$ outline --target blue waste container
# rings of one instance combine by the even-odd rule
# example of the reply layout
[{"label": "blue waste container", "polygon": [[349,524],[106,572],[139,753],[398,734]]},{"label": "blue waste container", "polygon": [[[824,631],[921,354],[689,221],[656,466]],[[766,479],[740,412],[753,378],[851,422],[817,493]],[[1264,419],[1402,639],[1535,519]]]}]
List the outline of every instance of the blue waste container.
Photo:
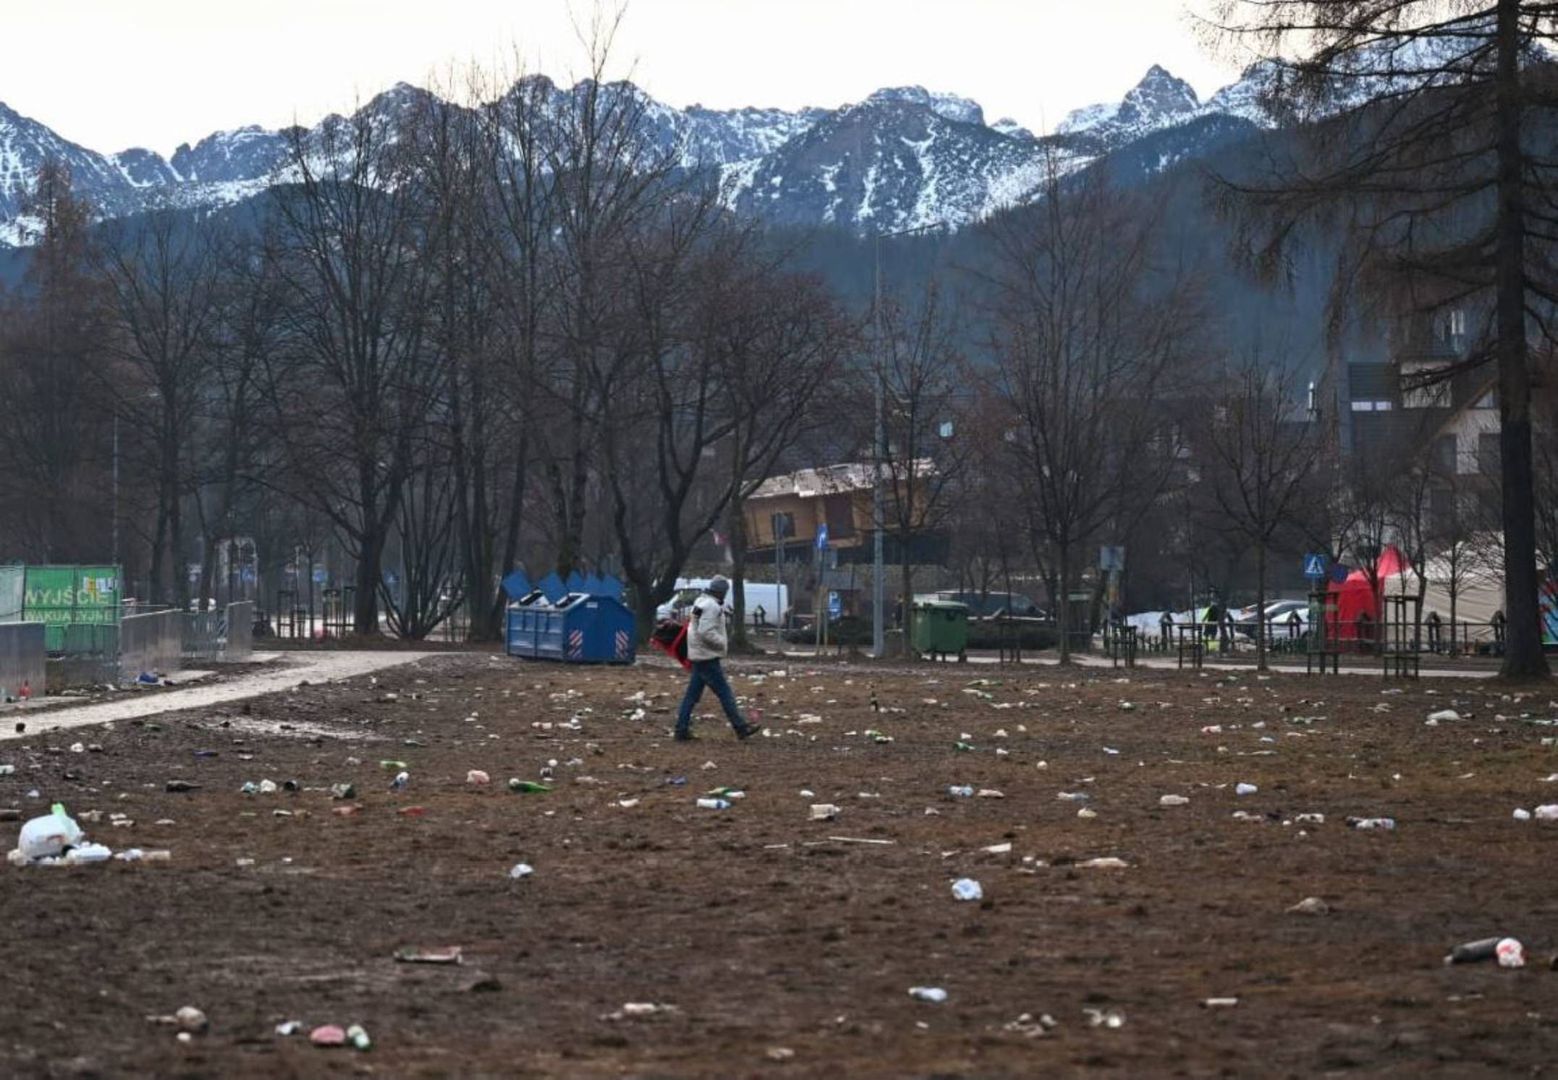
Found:
[{"label": "blue waste container", "polygon": [[507,650],[510,655],[577,663],[633,663],[636,653],[636,629],[633,613],[615,598],[587,593],[569,593],[553,603],[540,596],[533,599],[529,595],[510,607],[508,613]]}]

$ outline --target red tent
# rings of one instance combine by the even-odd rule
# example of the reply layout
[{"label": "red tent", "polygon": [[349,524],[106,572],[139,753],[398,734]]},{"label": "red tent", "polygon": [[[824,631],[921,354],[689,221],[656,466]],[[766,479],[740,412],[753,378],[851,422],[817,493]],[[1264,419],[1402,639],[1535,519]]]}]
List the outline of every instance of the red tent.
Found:
[{"label": "red tent", "polygon": [[1377,632],[1381,611],[1381,596],[1386,579],[1410,570],[1409,563],[1396,547],[1390,546],[1383,551],[1377,560],[1373,583],[1366,571],[1360,568],[1351,571],[1342,582],[1332,581],[1328,587],[1330,606],[1334,607],[1334,614],[1328,614],[1327,637],[1332,641],[1357,641],[1359,637],[1359,616],[1366,616],[1366,625],[1372,626],[1365,634],[1371,641]]}]

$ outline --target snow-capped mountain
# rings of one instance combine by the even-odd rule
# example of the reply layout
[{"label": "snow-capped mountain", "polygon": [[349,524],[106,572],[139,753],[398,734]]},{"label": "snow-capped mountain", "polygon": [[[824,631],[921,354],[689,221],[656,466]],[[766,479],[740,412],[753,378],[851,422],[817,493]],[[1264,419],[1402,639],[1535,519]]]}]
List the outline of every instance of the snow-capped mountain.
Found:
[{"label": "snow-capped mountain", "polygon": [[[1190,85],[1156,65],[1116,103],[1089,106],[1071,113],[1052,135],[1038,136],[1009,117],[988,124],[979,103],[916,86],[879,89],[860,102],[835,108],[715,110],[696,105],[680,110],[657,101],[630,83],[561,87],[532,75],[509,92],[537,95],[556,116],[581,107],[588,93],[633,95],[652,143],[678,154],[685,168],[717,170],[727,204],[740,213],[787,225],[833,225],[868,234],[936,223],[959,227],[1031,198],[1050,167],[1068,171],[1142,143],[1139,154],[1128,155],[1131,173],[1160,170],[1239,134],[1251,122],[1268,125],[1258,95],[1269,73],[1258,66],[1202,103]],[[77,190],[106,218],[161,205],[196,207],[226,205],[259,193],[282,174],[291,132],[250,126],[216,132],[174,151],[171,159],[138,147],[107,156],[74,143],[0,104],[0,245],[22,243],[21,198],[43,161],[54,157],[69,164]],[[374,97],[358,110],[389,129],[432,96],[403,82]],[[315,133],[343,119],[332,115],[313,127]],[[1242,123],[1205,123],[1209,116]]]}]

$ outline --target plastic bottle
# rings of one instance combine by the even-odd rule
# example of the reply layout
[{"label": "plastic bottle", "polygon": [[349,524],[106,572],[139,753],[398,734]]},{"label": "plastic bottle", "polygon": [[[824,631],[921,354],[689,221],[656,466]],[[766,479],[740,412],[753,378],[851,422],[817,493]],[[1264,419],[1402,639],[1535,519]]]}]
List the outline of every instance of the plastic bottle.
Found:
[{"label": "plastic bottle", "polygon": [[722,810],[730,808],[731,804],[729,800],[721,798],[708,798],[706,797],[697,799],[696,804],[699,808],[707,809]]},{"label": "plastic bottle", "polygon": [[68,864],[79,865],[104,862],[111,858],[112,852],[107,846],[93,843],[72,847],[65,857]]},{"label": "plastic bottle", "polygon": [[1457,945],[1445,959],[1445,964],[1456,964],[1476,962],[1494,958],[1497,954],[1498,946],[1503,939],[1498,937],[1491,937]]},{"label": "plastic bottle", "polygon": [[359,1051],[365,1051],[371,1048],[372,1043],[366,1030],[360,1024],[353,1024],[348,1027],[346,1031],[347,1040]]},{"label": "plastic bottle", "polygon": [[942,1003],[947,1000],[948,994],[943,988],[935,987],[914,986],[909,989],[909,995],[917,1000],[934,1003]]},{"label": "plastic bottle", "polygon": [[397,773],[391,785],[391,789],[397,791],[403,790],[409,783],[410,777],[408,772],[401,771]]},{"label": "plastic bottle", "polygon": [[511,778],[508,782],[508,786],[511,791],[518,793],[547,793],[553,789],[549,786],[532,781]]},{"label": "plastic bottle", "polygon": [[973,797],[975,788],[971,785],[950,785],[947,790],[949,795],[955,797],[968,798]]}]

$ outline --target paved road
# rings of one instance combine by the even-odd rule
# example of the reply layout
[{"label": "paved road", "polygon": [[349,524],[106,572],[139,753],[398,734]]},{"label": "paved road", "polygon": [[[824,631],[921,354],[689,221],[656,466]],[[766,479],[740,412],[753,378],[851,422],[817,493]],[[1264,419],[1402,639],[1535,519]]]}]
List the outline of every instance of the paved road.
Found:
[{"label": "paved road", "polygon": [[[115,721],[128,720],[182,709],[203,708],[288,689],[305,680],[314,683],[335,682],[442,654],[383,650],[309,653],[289,653],[282,667],[271,667],[209,686],[196,685],[157,693],[127,691],[121,699],[73,707],[55,707],[30,713],[26,710],[6,710],[0,741],[31,738],[40,734]],[[17,734],[13,721],[26,721],[26,731]]]}]

